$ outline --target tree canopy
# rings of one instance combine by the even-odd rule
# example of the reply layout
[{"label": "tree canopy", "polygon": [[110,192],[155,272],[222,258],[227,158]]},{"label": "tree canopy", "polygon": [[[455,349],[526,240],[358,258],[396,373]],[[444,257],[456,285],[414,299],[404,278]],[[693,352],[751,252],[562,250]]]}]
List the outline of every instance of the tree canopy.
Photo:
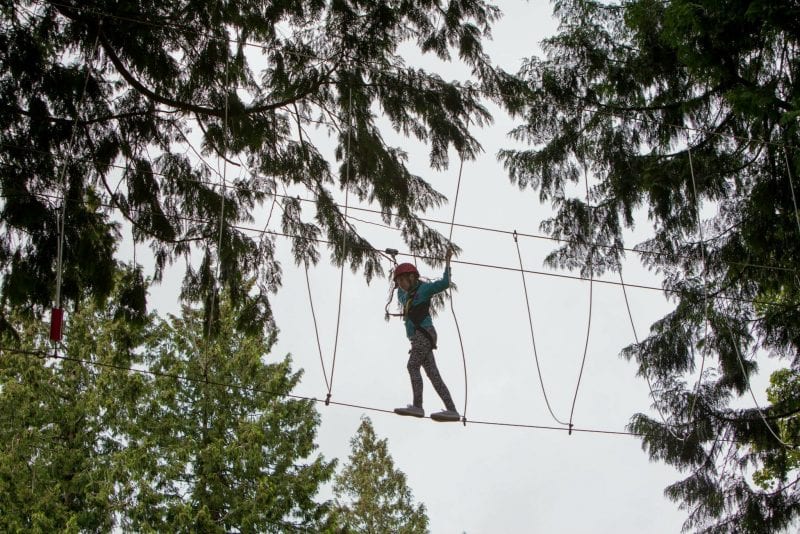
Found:
[{"label": "tree canopy", "polygon": [[[500,10],[482,0],[341,0],[235,1],[0,0],[0,333],[18,352],[3,369],[0,402],[23,410],[5,411],[2,494],[8,527],[50,529],[55,523],[83,530],[106,530],[115,520],[132,529],[201,530],[239,528],[265,530],[322,525],[325,508],[311,501],[318,484],[332,473],[323,458],[301,466],[294,462],[312,453],[316,416],[308,403],[278,401],[299,379],[287,362],[262,363],[276,333],[268,296],[280,286],[282,267],[275,254],[275,234],[291,237],[295,262],[317,263],[325,246],[333,263],[362,271],[368,280],[383,273],[382,256],[346,219],[338,202],[345,193],[378,207],[385,222],[399,229],[410,252],[437,260],[451,244],[418,217],[421,212],[446,200],[426,179],[409,171],[406,152],[385,139],[394,132],[427,144],[431,169],[446,169],[453,153],[471,159],[481,148],[469,129],[491,121],[486,98],[513,109],[519,80],[493,67],[482,47]],[[146,277],[160,281],[166,268],[182,259],[187,263],[181,296],[185,316],[160,322],[146,313]],[[55,301],[73,310],[60,361],[36,360],[46,344],[33,320]],[[470,83],[449,82],[404,60],[404,46],[445,61],[459,60],[473,71]],[[135,243],[148,245],[155,259],[154,273],[120,269],[119,246],[129,227]],[[258,216],[277,200],[281,205],[279,232],[261,232]],[[28,488],[54,487],[32,499]],[[314,203],[303,211],[298,191]],[[22,466],[29,470],[17,481],[12,474]],[[130,374],[132,367],[155,375]]]},{"label": "tree canopy", "polygon": [[[362,270],[368,279],[382,273],[381,255],[347,222],[336,199],[345,191],[379,207],[385,222],[399,228],[410,251],[436,259],[449,243],[417,214],[446,200],[427,180],[409,171],[404,150],[385,141],[391,130],[427,143],[431,168],[446,168],[450,149],[468,159],[481,148],[467,127],[492,120],[484,103],[491,100],[520,117],[512,136],[532,146],[499,153],[512,181],[555,207],[556,213],[541,226],[565,244],[547,258],[550,265],[596,275],[620,270],[629,247],[624,234],[647,218],[653,236],[632,250],[657,275],[676,308],[652,325],[648,336],[623,351],[650,384],[661,419],[638,414],[630,422],[651,457],[689,472],[666,493],[689,511],[685,528],[713,532],[759,532],[791,529],[800,514],[797,425],[800,363],[800,219],[799,207],[800,8],[791,0],[628,0],[616,3],[581,0],[556,0],[559,32],[544,42],[545,57],[528,59],[517,78],[494,68],[481,47],[500,11],[481,0],[336,0],[236,1],[0,0],[0,302],[2,331],[28,328],[20,318],[43,312],[57,292],[78,311],[114,296],[114,318],[147,325],[143,275],[129,271],[117,292],[117,252],[125,220],[136,243],[147,243],[156,258],[155,279],[172,263],[188,257],[182,293],[186,303],[205,303],[189,328],[166,324],[151,349],[161,356],[142,365],[244,380],[201,356],[245,340],[232,334],[258,335],[262,354],[274,333],[268,295],[282,283],[274,236],[245,228],[268,202],[281,198],[281,233],[291,237],[295,262],[318,262],[322,243],[334,263]],[[4,372],[1,403],[31,407],[9,420],[2,464],[5,504],[32,502],[31,516],[7,516],[9,529],[54,517],[102,528],[112,519],[110,500],[83,501],[82,483],[107,493],[119,444],[101,430],[130,431],[112,424],[91,393],[92,376],[80,364],[55,378],[47,365],[22,367],[23,356]],[[153,496],[169,517],[215,520],[232,512],[217,505],[225,487],[216,473],[200,470],[189,484],[208,514],[201,518],[160,494]],[[401,50],[408,45],[446,61],[456,57],[473,70],[471,83],[450,82],[405,62]],[[210,418],[233,415],[207,386],[164,392],[158,403],[179,423],[182,410],[201,398]],[[222,444],[228,437],[207,420],[205,430],[183,429],[204,447],[191,465],[216,467],[229,461]],[[763,405],[735,409],[751,391],[750,379],[766,356],[779,363]],[[58,509],[37,508],[27,489],[36,479],[58,487]],[[141,436],[144,445],[183,462],[188,454],[169,436],[150,441]],[[78,329],[66,348],[91,354],[95,336],[83,337]],[[281,194],[285,187],[311,196],[315,213],[310,219],[297,198]],[[161,489],[158,466],[142,462],[141,480]],[[14,481],[6,467],[22,457],[28,460],[26,476]],[[108,356],[130,366],[138,355],[114,345]],[[288,388],[297,378],[284,366],[277,382]],[[52,440],[70,452],[54,464]],[[69,408],[58,422],[54,419],[56,397]],[[333,140],[332,151],[314,141],[320,132]],[[122,396],[114,410],[135,410]],[[111,381],[122,390],[146,385]],[[122,346],[139,343],[135,328]],[[223,301],[238,311],[221,315]],[[307,512],[282,507],[288,516]]]},{"label": "tree canopy", "polygon": [[[170,263],[198,252],[203,259],[187,266],[183,293],[191,298],[211,294],[217,282],[236,300],[249,299],[260,325],[270,313],[267,295],[281,283],[281,267],[274,255],[274,237],[245,230],[258,209],[286,186],[296,186],[315,201],[316,215],[303,219],[298,198],[283,198],[281,230],[292,238],[297,262],[318,262],[320,242],[328,245],[333,262],[363,269],[367,278],[382,273],[381,256],[344,218],[336,197],[343,190],[378,207],[387,223],[399,228],[411,252],[442,258],[447,239],[418,219],[418,212],[445,200],[425,179],[408,171],[405,151],[384,141],[389,129],[427,143],[432,168],[447,168],[449,148],[469,159],[481,148],[467,127],[491,121],[479,90],[507,106],[514,106],[516,78],[492,67],[481,45],[500,11],[480,0],[422,1],[333,0],[237,1],[173,0],[156,2],[9,0],[0,2],[0,195],[2,298],[14,305],[47,306],[55,294],[60,215],[63,211],[63,298],[72,303],[82,291],[107,296],[123,218],[132,226],[134,241],[149,244],[156,259],[155,281]],[[405,62],[400,48],[407,45],[448,62],[456,57],[474,71],[471,83],[450,82]],[[315,129],[332,138],[333,154],[313,142]],[[257,290],[242,295],[243,280],[258,278]]]},{"label": "tree canopy", "polygon": [[405,474],[394,466],[394,462],[388,448],[388,439],[378,439],[371,421],[368,417],[363,417],[356,433],[351,440],[351,453],[341,473],[336,476],[334,488],[338,512],[338,519],[343,525],[344,531],[365,534],[384,532],[392,532],[406,534],[428,533],[428,519],[424,504],[414,504],[411,490],[408,486]]},{"label": "tree canopy", "polygon": [[[644,265],[662,276],[664,292],[675,302],[675,309],[652,325],[648,337],[622,351],[649,381],[664,420],[640,414],[633,417],[629,429],[643,435],[643,445],[652,458],[688,471],[688,477],[669,487],[665,493],[688,510],[686,529],[713,532],[775,532],[795,525],[800,511],[796,449],[800,445],[794,421],[798,414],[795,376],[800,365],[800,218],[797,207],[800,131],[797,120],[800,102],[800,12],[795,1],[738,1],[632,0],[616,3],[581,0],[555,1],[555,12],[560,20],[558,33],[544,42],[545,57],[528,59],[520,75],[529,83],[529,101],[514,135],[532,146],[499,154],[514,184],[537,191],[541,200],[552,202],[557,212],[541,226],[566,243],[546,259],[551,265],[580,270],[585,275],[619,271],[625,252],[625,231],[648,218],[654,237],[633,247]],[[778,378],[767,403],[742,409],[730,407],[733,401],[749,394],[750,378],[766,356],[776,359],[788,374]],[[768,491],[753,482],[752,469],[775,483]]]},{"label": "tree canopy", "polygon": [[47,339],[40,320],[12,312],[17,330],[27,333],[20,350],[4,350],[0,378],[0,526],[5,531],[44,531],[105,532],[114,530],[189,532],[247,532],[326,531],[330,517],[329,503],[318,502],[318,489],[332,477],[335,464],[316,452],[316,430],[320,420],[312,401],[287,398],[302,374],[292,371],[290,358],[274,360],[268,353],[275,337],[236,331],[235,324],[239,310],[223,297],[219,335],[209,340],[198,310],[185,306],[182,316],[162,320],[152,314],[134,322],[121,311],[119,295],[113,294],[109,305],[83,299],[80,311],[72,315],[70,330],[62,350],[54,356],[46,350]]}]

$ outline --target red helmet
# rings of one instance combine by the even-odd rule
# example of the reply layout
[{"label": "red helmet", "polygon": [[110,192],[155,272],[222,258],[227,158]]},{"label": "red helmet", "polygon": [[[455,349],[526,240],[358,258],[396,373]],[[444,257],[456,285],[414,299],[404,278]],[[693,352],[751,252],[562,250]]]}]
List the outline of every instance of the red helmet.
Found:
[{"label": "red helmet", "polygon": [[419,276],[419,273],[415,265],[408,263],[402,263],[398,264],[394,270],[394,280],[396,281],[398,277],[404,274],[411,273],[415,274],[415,275]]}]

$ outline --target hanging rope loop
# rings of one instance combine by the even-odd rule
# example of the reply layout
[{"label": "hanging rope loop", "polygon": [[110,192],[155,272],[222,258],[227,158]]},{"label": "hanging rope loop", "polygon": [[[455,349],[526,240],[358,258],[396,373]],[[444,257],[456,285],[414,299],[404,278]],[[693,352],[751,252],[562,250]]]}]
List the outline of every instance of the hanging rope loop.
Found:
[{"label": "hanging rope loop", "polygon": [[[592,323],[593,305],[594,271],[592,261],[591,248],[587,259],[587,263],[589,268],[589,285],[588,314],[585,343],[582,358],[570,411],[569,424],[570,430],[568,435],[571,435],[574,413],[587,357]],[[590,192],[588,184],[588,168],[583,161],[584,180],[586,195],[586,203],[591,213],[594,208],[591,204],[590,199]]]},{"label": "hanging rope loop", "polygon": [[[685,441],[685,438],[676,434],[673,428],[674,425],[670,424],[665,417],[657,400],[652,384],[649,371],[645,368],[643,371],[648,387],[651,399],[653,399],[654,405],[663,423],[672,437],[680,441]],[[620,264],[619,269],[620,284],[622,291],[626,309],[633,334],[635,343],[638,347],[640,340],[636,328],[623,276],[622,267]]]},{"label": "hanging rope loop", "polygon": [[564,425],[572,424],[564,422],[556,416],[551,406],[545,385],[537,350],[530,302],[522,259],[516,231],[514,229],[513,236],[520,267],[520,275],[521,275],[529,323],[530,334],[536,368],[545,404],[553,420],[559,424]]},{"label": "hanging rope loop", "polygon": [[788,151],[784,144],[784,160],[786,165],[787,171],[787,181],[788,179],[793,204],[796,223],[797,223],[798,231],[800,231],[800,211],[798,208],[797,200],[793,183],[791,167],[789,160]]},{"label": "hanging rope loop", "polygon": [[325,365],[324,360],[319,333],[318,323],[317,321],[310,283],[308,261],[304,260],[304,267],[307,291],[312,317],[317,347],[326,388],[330,387],[328,376]]},{"label": "hanging rope loop", "polygon": [[[704,335],[704,342],[707,340],[709,327],[708,312],[709,303],[708,296],[707,268],[706,263],[704,235],[701,220],[700,199],[698,193],[692,159],[691,144],[687,144],[687,150],[688,160],[693,194],[695,203],[695,210],[697,221],[697,228],[700,241],[699,245],[702,265],[703,299]],[[697,381],[692,398],[687,421],[691,422],[693,420],[695,407],[702,383],[705,366],[706,357],[705,342],[701,351],[701,363]]]},{"label": "hanging rope loop", "polygon": [[[468,401],[468,381],[466,359],[463,340],[457,316],[454,308],[452,292],[448,289],[447,293],[449,297],[449,301],[450,307],[457,333],[462,356],[464,376],[464,406],[462,414],[462,421],[466,427],[466,416]],[[460,161],[456,193],[454,199],[453,210],[450,225],[448,241],[452,249],[452,238],[459,196],[464,164],[463,155],[460,155]]]},{"label": "hanging rope loop", "polygon": [[349,204],[350,171],[351,149],[352,111],[352,89],[349,89],[348,100],[348,122],[345,161],[345,179],[344,183],[345,195],[344,213],[342,219],[342,237],[340,253],[341,255],[341,261],[336,326],[330,377],[328,384],[328,399],[331,394],[335,369],[341,318],[341,310],[343,294],[343,283],[344,271],[347,260],[346,254],[347,240],[347,216]]}]

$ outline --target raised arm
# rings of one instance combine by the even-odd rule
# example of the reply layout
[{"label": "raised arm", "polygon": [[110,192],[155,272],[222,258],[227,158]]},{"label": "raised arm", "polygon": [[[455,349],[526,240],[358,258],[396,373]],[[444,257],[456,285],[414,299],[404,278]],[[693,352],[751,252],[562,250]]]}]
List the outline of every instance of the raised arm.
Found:
[{"label": "raised arm", "polygon": [[425,284],[417,292],[422,292],[421,297],[424,298],[428,298],[435,294],[445,290],[450,286],[450,262],[452,255],[452,250],[448,249],[446,256],[446,264],[442,278]]}]

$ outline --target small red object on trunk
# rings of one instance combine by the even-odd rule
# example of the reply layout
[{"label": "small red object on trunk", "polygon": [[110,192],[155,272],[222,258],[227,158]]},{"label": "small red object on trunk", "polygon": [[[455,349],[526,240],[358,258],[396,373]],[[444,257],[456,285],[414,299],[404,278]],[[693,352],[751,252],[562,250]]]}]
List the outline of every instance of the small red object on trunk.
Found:
[{"label": "small red object on trunk", "polygon": [[50,339],[55,342],[61,341],[62,337],[63,315],[63,308],[52,308],[51,312],[50,335]]}]

